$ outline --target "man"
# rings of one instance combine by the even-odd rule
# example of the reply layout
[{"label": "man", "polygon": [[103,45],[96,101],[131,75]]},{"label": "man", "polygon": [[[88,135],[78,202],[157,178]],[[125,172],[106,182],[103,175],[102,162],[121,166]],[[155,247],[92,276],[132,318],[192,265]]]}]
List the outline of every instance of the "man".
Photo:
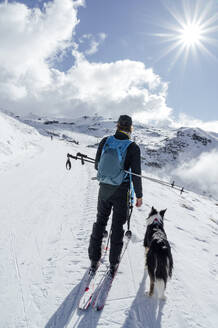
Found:
[{"label": "man", "polygon": [[[125,174],[119,181],[120,176],[112,181],[107,176],[103,176],[103,179],[99,178],[100,182],[97,210],[97,219],[93,226],[88,252],[91,263],[91,270],[94,274],[96,270],[101,256],[101,246],[102,240],[111,211],[113,207],[110,255],[109,256],[111,277],[113,276],[117,267],[122,249],[124,232],[123,227],[127,220],[128,193],[130,186],[130,179],[129,174],[122,173]],[[131,172],[141,175],[141,165],[140,148],[136,143],[129,140],[132,132],[132,120],[130,116],[126,115],[121,115],[117,123],[117,130],[114,136],[103,138],[98,147],[95,160],[95,167],[98,172],[98,177],[102,176],[99,171],[102,170],[102,166],[108,166],[108,169],[113,171],[115,161],[111,160],[103,160],[103,155],[106,151],[106,145],[110,142],[118,143],[118,146],[123,147],[123,170],[122,171],[131,169]],[[142,186],[141,177],[139,177],[132,175],[132,178],[134,189],[136,196],[136,206],[139,207],[142,205]]]}]

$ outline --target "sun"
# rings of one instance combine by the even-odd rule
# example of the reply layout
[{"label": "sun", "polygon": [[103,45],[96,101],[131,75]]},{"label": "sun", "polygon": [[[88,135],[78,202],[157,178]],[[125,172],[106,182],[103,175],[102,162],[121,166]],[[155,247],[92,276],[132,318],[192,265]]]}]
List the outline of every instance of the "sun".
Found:
[{"label": "sun", "polygon": [[205,55],[217,60],[216,56],[212,53],[211,49],[217,45],[218,31],[218,16],[212,5],[212,1],[208,0],[207,4],[202,0],[194,1],[191,3],[190,1],[182,0],[180,3],[182,7],[166,7],[166,8],[170,15],[167,22],[160,24],[161,29],[159,33],[152,34],[157,37],[158,37],[160,42],[167,44],[167,46],[161,50],[161,53],[157,61],[171,54],[171,63],[169,69],[171,69],[180,58],[185,65],[191,55],[196,60],[201,55]]},{"label": "sun", "polygon": [[200,43],[203,38],[204,29],[200,25],[192,23],[192,24],[185,25],[179,34],[180,34],[179,37],[181,41],[184,45],[188,47],[191,46],[196,45],[196,46],[200,44]]}]

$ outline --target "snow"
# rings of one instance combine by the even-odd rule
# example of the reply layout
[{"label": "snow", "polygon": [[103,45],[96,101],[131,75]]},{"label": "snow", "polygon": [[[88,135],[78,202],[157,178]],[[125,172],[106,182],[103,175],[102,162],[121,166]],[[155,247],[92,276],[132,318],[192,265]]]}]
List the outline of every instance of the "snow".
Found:
[{"label": "snow", "polygon": [[[10,144],[10,149],[16,159],[6,168],[0,166],[0,216],[1,220],[0,241],[0,309],[1,327],[6,328],[50,328],[77,327],[82,328],[107,327],[140,328],[144,327],[161,328],[216,328],[218,321],[218,205],[215,200],[190,192],[180,195],[179,191],[143,179],[144,201],[142,208],[134,208],[131,224],[133,236],[110,291],[106,305],[102,312],[97,313],[90,308],[87,312],[82,312],[77,309],[80,290],[80,283],[89,265],[87,250],[89,238],[96,213],[98,182],[91,179],[96,173],[92,164],[81,165],[78,161],[72,161],[72,170],[67,172],[65,165],[67,153],[75,154],[79,151],[94,157],[96,149],[86,146],[96,141],[96,137],[90,134],[85,138],[84,130],[78,134],[74,130],[74,137],[80,141],[80,145],[56,138],[52,140],[44,135],[39,137],[36,131],[17,121],[20,129],[20,145],[26,144],[27,137],[30,142],[34,139],[34,148],[24,148],[22,157],[15,152],[17,145]],[[168,283],[166,291],[167,302],[159,301],[154,297],[150,298],[144,293],[148,289],[149,279],[144,271],[144,255],[143,240],[146,227],[146,219],[152,205],[159,210],[167,208],[165,215],[165,228],[172,250],[174,261],[173,277]],[[13,121],[4,117],[10,126],[0,137],[0,142],[5,145],[6,133],[13,136],[18,131]],[[10,160],[10,155],[4,154],[4,161]]]},{"label": "snow", "polygon": [[[176,184],[201,194],[209,196],[218,199],[218,191],[216,183],[218,177],[217,174],[216,164],[218,156],[218,134],[213,132],[208,132],[198,128],[190,128],[182,127],[178,129],[167,128],[157,128],[135,123],[133,130],[133,140],[137,142],[141,149],[142,167],[150,175],[154,176],[171,183],[174,179]],[[70,143],[87,146],[90,148],[96,148],[102,137],[115,133],[116,122],[110,118],[104,118],[98,115],[77,117],[72,120],[64,118],[57,118],[37,117],[33,114],[26,117],[19,118],[21,122],[24,122],[36,128],[39,133],[46,136],[53,136],[57,139],[64,140]]]},{"label": "snow", "polygon": [[29,126],[2,112],[0,112],[0,168],[6,168],[10,162],[16,161],[20,158],[22,158],[24,154],[28,151],[29,154],[35,152],[40,151],[40,146],[37,142],[40,140],[40,136],[36,129]]}]

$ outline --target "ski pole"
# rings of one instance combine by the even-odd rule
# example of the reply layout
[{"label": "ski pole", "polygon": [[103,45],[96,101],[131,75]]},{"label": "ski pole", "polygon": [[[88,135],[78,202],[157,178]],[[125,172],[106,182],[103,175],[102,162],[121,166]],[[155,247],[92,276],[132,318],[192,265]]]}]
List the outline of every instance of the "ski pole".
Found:
[{"label": "ski pole", "polygon": [[[184,191],[184,193],[188,193],[188,191],[186,191],[185,192],[184,187],[180,187],[174,184],[174,181],[173,183],[169,183],[165,181],[161,180],[160,180],[146,176],[137,174],[126,170],[124,170],[124,172],[135,176],[149,180],[166,186],[171,187],[175,189],[180,191],[181,195]],[[71,169],[71,165],[70,158],[77,160],[77,159],[81,160],[81,164],[84,165],[86,161],[87,162],[90,163],[95,164],[95,159],[91,158],[86,155],[79,152],[78,152],[76,156],[74,156],[68,153],[67,156],[68,158],[66,164],[66,169],[69,170]]]},{"label": "ski pole", "polygon": [[126,170],[123,171],[132,175],[146,179],[151,181],[154,182],[170,187],[173,187],[175,189],[181,191],[179,192],[183,192],[187,193],[187,191],[184,191],[184,187],[180,188],[182,187],[176,186],[174,183],[172,186],[172,184],[162,180],[160,180],[146,176],[137,174],[132,172],[130,172]]},{"label": "ski pole", "polygon": [[77,153],[76,156],[70,155],[72,154],[67,154],[68,158],[69,158],[69,157],[74,159],[77,160],[77,159],[81,160],[82,165],[84,165],[84,162],[95,163],[95,160],[91,158],[80,153]]},{"label": "ski pole", "polygon": [[112,226],[111,226],[109,234],[108,235],[107,230],[104,234],[106,235],[107,232],[107,242],[105,250],[105,255],[107,251],[109,246],[109,243],[112,231]]},{"label": "ski pole", "polygon": [[128,199],[127,216],[127,230],[125,234],[126,237],[130,239],[132,235],[132,233],[130,229],[130,220],[132,215],[133,209],[134,195],[134,191],[132,183],[132,178],[130,175],[130,188],[128,192]]},{"label": "ski pole", "polygon": [[79,152],[75,155],[78,157],[82,157],[93,161],[94,163],[95,161],[95,159],[87,156],[88,155],[83,154]]},{"label": "ski pole", "polygon": [[71,163],[70,158],[74,159],[75,160],[81,160],[81,164],[84,165],[86,161],[87,162],[94,164],[95,163],[93,159],[90,159],[90,160],[83,157],[84,156],[78,157],[78,155],[75,156],[68,153],[67,156],[66,169],[69,170],[71,169]]}]

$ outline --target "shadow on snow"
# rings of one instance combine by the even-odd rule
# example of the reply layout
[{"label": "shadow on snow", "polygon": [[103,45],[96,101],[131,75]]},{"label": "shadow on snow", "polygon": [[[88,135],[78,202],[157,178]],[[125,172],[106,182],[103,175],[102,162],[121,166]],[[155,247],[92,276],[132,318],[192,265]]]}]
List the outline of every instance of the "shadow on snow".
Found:
[{"label": "shadow on snow", "polygon": [[145,283],[148,276],[146,272],[145,272],[141,283],[140,284],[136,297],[132,304],[127,317],[122,327],[125,328],[161,328],[161,320],[163,312],[163,308],[165,304],[165,302],[154,297],[150,297],[145,294]]},{"label": "shadow on snow", "polygon": [[[80,298],[84,285],[85,278],[88,271],[87,271],[81,281],[70,293],[49,320],[45,327],[46,328],[66,328],[68,324],[71,324],[70,327],[85,328],[93,328],[97,327],[98,322],[100,318],[102,311],[98,313],[91,310],[82,311],[78,309],[78,305]],[[152,298],[145,295],[145,284],[147,276],[146,271],[141,282],[136,296],[128,312],[128,315],[122,327],[123,328],[161,328],[161,320],[163,312],[163,308],[165,304],[165,302],[153,297]],[[76,312],[75,319],[73,321],[73,317]]]},{"label": "shadow on snow", "polygon": [[[93,311],[88,310],[84,311],[78,310],[78,306],[81,295],[84,288],[84,284],[88,270],[87,270],[82,279],[80,283],[76,286],[73,289],[49,320],[45,327],[46,328],[66,328],[70,323],[70,327],[85,328],[92,328],[96,327],[98,322],[100,318],[101,313],[97,313]],[[74,314],[76,313],[74,321],[73,318]]]}]

